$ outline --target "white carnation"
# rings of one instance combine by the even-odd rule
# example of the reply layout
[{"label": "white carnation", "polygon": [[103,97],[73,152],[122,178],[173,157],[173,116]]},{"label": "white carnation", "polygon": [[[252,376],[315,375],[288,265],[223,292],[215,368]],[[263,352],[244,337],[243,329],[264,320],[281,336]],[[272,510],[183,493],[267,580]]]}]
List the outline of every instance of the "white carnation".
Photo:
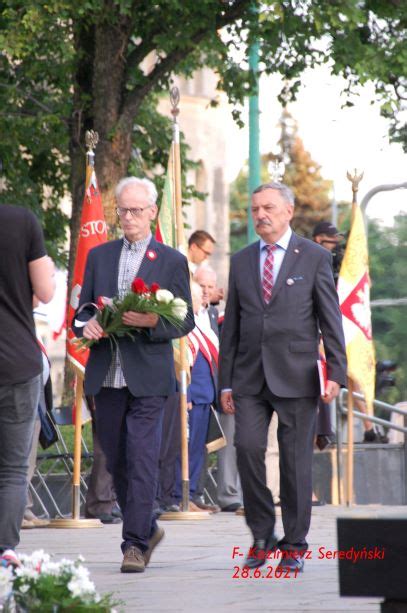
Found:
[{"label": "white carnation", "polygon": [[173,303],[174,306],[187,306],[185,301],[181,298],[177,297],[178,298],[174,298]]},{"label": "white carnation", "polygon": [[157,301],[163,303],[168,304],[174,299],[174,295],[168,290],[162,289],[158,289],[155,295],[157,300]]},{"label": "white carnation", "polygon": [[179,298],[175,298],[172,303],[173,308],[172,311],[173,315],[181,320],[185,319],[188,311],[188,307],[187,304],[183,299]]},{"label": "white carnation", "polygon": [[179,319],[183,321],[186,317],[188,310],[186,305],[184,306],[182,306],[174,307],[173,311],[173,315]]}]

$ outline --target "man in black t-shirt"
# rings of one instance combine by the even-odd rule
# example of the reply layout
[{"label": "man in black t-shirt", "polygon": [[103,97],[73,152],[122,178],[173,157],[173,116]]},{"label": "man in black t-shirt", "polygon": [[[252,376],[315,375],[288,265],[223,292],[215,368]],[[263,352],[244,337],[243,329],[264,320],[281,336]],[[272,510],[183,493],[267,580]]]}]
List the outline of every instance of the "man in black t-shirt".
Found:
[{"label": "man in black t-shirt", "polygon": [[42,230],[34,214],[28,210],[20,207],[0,205],[0,565],[18,565],[18,560],[13,550],[19,541],[19,534],[26,502],[28,461],[39,397],[42,366],[41,352],[36,339],[32,312],[33,294],[42,302],[49,302],[54,294],[53,264],[46,254]]}]

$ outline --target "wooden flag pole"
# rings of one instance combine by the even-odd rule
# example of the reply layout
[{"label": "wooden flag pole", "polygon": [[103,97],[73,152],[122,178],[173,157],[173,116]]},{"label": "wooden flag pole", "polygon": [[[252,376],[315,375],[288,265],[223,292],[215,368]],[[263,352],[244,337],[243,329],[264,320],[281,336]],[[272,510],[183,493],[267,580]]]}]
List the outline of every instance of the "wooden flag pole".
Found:
[{"label": "wooden flag pole", "polygon": [[[347,419],[348,426],[347,431],[347,473],[346,502],[347,506],[351,506],[353,502],[353,488],[354,466],[354,430],[353,409],[354,405],[353,396],[354,387],[352,379],[348,376]],[[349,172],[347,172],[347,177],[352,185],[352,222],[353,220],[353,213],[354,209],[357,204],[357,194],[359,184],[363,177],[363,173],[358,174],[356,168],[353,175]]]},{"label": "wooden flag pole", "polygon": [[[206,519],[210,517],[209,513],[204,511],[198,512],[193,512],[189,511],[189,468],[188,445],[188,420],[187,397],[187,374],[188,370],[187,347],[186,337],[181,337],[179,341],[180,365],[180,411],[181,433],[181,468],[182,490],[182,512],[169,512],[161,515],[160,519],[182,520],[186,519],[191,520]],[[177,246],[180,251],[184,249],[183,230],[182,199],[181,164],[179,130],[177,119],[179,112],[178,106],[180,98],[178,87],[171,88],[170,97],[172,108],[171,112],[173,116],[173,130],[172,155],[173,163],[173,193],[175,213],[176,235]]]},{"label": "wooden flag pole", "polygon": [[[82,442],[82,413],[83,391],[83,373],[76,373],[75,412],[75,428],[74,443],[72,493],[72,518],[64,518],[51,520],[49,526],[53,528],[92,528],[103,527],[103,524],[97,519],[80,519],[80,490],[81,468]],[[87,155],[87,168],[94,165],[94,149],[98,141],[98,137],[97,133],[91,132],[86,132],[86,144],[88,148]]]},{"label": "wooden flag pole", "polygon": [[81,450],[82,444],[81,440],[82,428],[82,407],[83,385],[83,378],[78,376],[77,375],[75,401],[75,425],[74,448],[74,459],[72,491],[72,517],[75,521],[80,519],[80,486],[81,464]]},{"label": "wooden flag pole", "polygon": [[72,491],[72,518],[63,518],[51,520],[49,527],[56,528],[97,528],[104,526],[98,519],[80,519],[80,480],[81,476],[82,430],[82,412],[83,390],[83,376],[77,373],[76,378],[75,407],[75,422],[73,466]]}]

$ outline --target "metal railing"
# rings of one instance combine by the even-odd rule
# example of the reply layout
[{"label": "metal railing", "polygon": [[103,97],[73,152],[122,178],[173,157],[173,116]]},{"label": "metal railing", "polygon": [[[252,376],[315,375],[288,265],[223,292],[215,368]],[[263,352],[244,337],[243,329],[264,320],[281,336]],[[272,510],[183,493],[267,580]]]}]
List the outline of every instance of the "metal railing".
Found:
[{"label": "metal railing", "polygon": [[[392,429],[405,434],[403,447],[404,451],[404,474],[407,479],[407,410],[375,399],[373,403],[374,408],[383,410],[389,413],[396,413],[404,416],[404,426],[393,423],[389,420],[370,415],[357,410],[353,410],[353,415],[356,419],[363,420],[368,420],[375,424],[381,425],[388,429]],[[349,412],[345,404],[348,396],[348,390],[345,388],[340,391],[336,404],[337,426],[336,439],[337,437],[337,468],[338,498],[340,504],[341,502],[341,486],[343,473],[342,462],[343,430],[343,417]],[[360,400],[364,401],[364,395],[353,391],[352,395],[354,399]],[[406,483],[404,501],[407,505],[407,484]]]}]

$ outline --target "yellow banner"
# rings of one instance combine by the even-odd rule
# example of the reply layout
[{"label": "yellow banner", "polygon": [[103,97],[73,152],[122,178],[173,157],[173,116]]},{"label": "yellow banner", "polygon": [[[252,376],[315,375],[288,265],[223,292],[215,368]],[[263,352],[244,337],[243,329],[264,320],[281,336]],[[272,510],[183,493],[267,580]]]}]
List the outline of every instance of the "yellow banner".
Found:
[{"label": "yellow banner", "polygon": [[368,260],[368,250],[366,234],[362,214],[358,205],[354,203],[352,211],[352,225],[338,280],[338,291],[340,306],[342,312],[348,364],[348,375],[359,387],[365,398],[369,413],[373,415],[373,404],[375,388],[375,354],[372,334],[370,300],[370,282]]}]

